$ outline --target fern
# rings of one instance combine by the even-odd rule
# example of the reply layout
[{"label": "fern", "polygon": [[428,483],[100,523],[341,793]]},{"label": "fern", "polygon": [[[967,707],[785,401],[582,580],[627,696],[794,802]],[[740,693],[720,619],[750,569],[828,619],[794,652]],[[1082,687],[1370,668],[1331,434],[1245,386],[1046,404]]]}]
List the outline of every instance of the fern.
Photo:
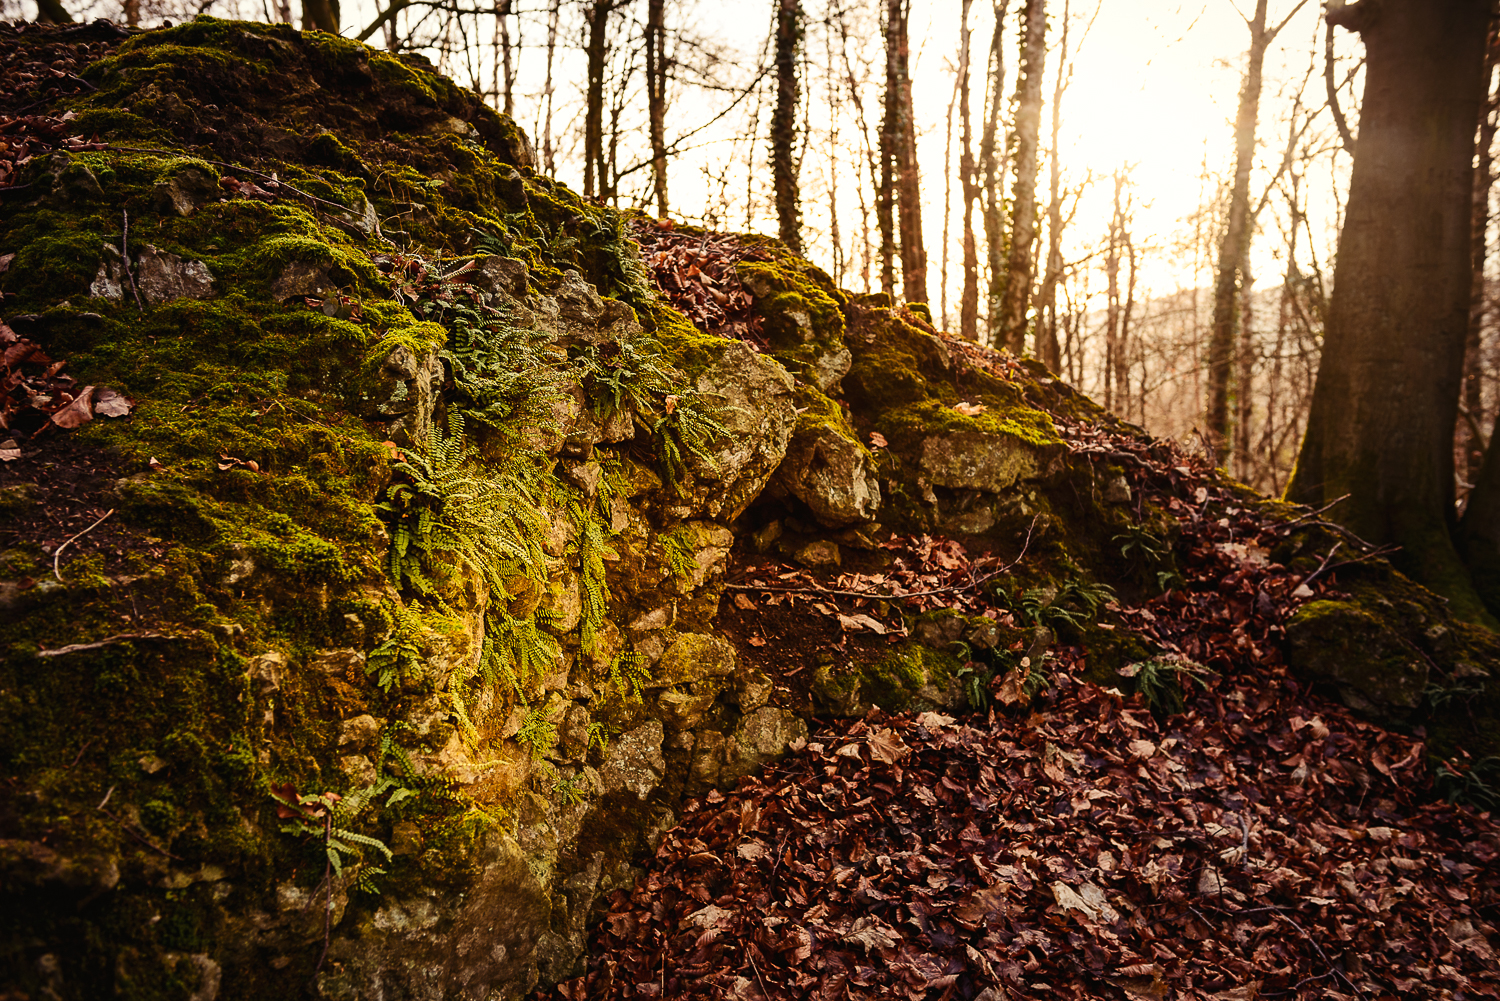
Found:
[{"label": "fern", "polygon": [[397,601],[386,604],[393,621],[393,626],[387,638],[370,652],[366,661],[366,672],[376,674],[376,682],[383,691],[388,691],[393,683],[405,677],[417,677],[423,673],[425,664],[421,642],[422,626],[419,617],[413,609]]},{"label": "fern", "polygon": [[1172,655],[1134,663],[1118,669],[1120,676],[1135,679],[1136,690],[1144,699],[1153,712],[1168,715],[1180,713],[1185,707],[1182,679],[1187,678],[1206,688],[1206,679],[1214,674],[1209,668],[1183,657]]},{"label": "fern", "polygon": [[596,650],[597,635],[605,623],[608,607],[604,562],[606,558],[617,559],[618,555],[607,545],[604,525],[594,512],[574,499],[568,502],[568,511],[575,527],[576,540],[574,547],[579,561],[580,591],[582,610],[580,621],[580,646],[586,653]]},{"label": "fern", "polygon": [[434,426],[420,449],[408,450],[392,468],[401,480],[387,489],[385,501],[375,507],[391,525],[390,575],[396,586],[419,596],[435,596],[438,584],[452,578],[456,571],[471,571],[485,581],[493,594],[505,594],[504,576],[525,576],[545,580],[544,559],[539,543],[542,517],[525,490],[525,467],[513,468],[505,479],[492,478],[479,469],[464,435],[464,418],[458,413],[450,414],[446,436]]},{"label": "fern", "polygon": [[1038,626],[1064,625],[1077,629],[1095,618],[1100,607],[1115,598],[1113,590],[1107,585],[1089,583],[1070,578],[1062,583],[1050,598],[1044,588],[1033,588],[1024,592],[1019,604],[1022,615]]},{"label": "fern", "polygon": [[555,744],[557,739],[556,725],[538,708],[529,709],[516,736],[516,740],[528,748],[532,758],[541,756]]},{"label": "fern", "polygon": [[694,558],[694,549],[685,529],[680,528],[660,537],[664,557],[669,570],[679,579],[690,581],[699,568]]},{"label": "fern", "polygon": [[728,430],[710,410],[700,394],[689,391],[677,397],[671,408],[652,424],[652,433],[661,462],[664,482],[680,495],[689,473],[688,462],[695,459],[716,470],[717,464],[710,447],[715,440],[729,435]]},{"label": "fern", "polygon": [[543,676],[557,660],[562,651],[558,640],[541,629],[535,617],[516,619],[502,609],[492,608],[487,620],[487,652],[482,661],[487,681],[506,681],[519,697],[531,682]]},{"label": "fern", "polygon": [[639,703],[646,682],[651,679],[643,655],[634,651],[621,651],[610,663],[610,682],[622,697]]}]

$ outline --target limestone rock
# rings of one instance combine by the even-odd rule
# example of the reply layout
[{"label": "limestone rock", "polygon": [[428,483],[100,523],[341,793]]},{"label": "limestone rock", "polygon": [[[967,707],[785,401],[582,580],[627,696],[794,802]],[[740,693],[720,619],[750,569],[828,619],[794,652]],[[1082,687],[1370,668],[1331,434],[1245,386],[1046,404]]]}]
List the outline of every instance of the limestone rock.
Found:
[{"label": "limestone rock", "polygon": [[177,255],[147,244],[139,253],[135,268],[135,282],[143,300],[149,304],[158,304],[180,298],[208,298],[214,294],[214,280],[207,267],[200,261],[185,260]]},{"label": "limestone rock", "polygon": [[612,741],[604,763],[598,772],[607,792],[628,792],[643,800],[656,788],[665,772],[665,760],[662,753],[664,730],[660,722],[653,720],[644,725],[621,735]]},{"label": "limestone rock", "polygon": [[805,374],[820,392],[827,394],[836,393],[843,378],[852,368],[852,354],[846,346],[838,345],[835,349],[819,356],[807,367]]},{"label": "limestone rock", "polygon": [[157,183],[154,189],[154,197],[157,210],[163,214],[170,213],[183,217],[190,216],[196,211],[217,198],[219,194],[218,185],[209,173],[197,167],[188,166],[182,169],[169,178]]},{"label": "limestone rock", "polygon": [[525,299],[529,290],[529,270],[525,262],[516,259],[499,256],[476,257],[476,267],[468,276],[471,284],[491,294],[500,293],[517,300]]},{"label": "limestone rock", "polygon": [[1403,724],[1421,701],[1429,676],[1429,661],[1379,617],[1352,603],[1322,600],[1307,603],[1287,622],[1288,659],[1295,672],[1333,684],[1347,706],[1387,726]]},{"label": "limestone rock", "polygon": [[721,522],[734,521],[759,494],[784,457],[796,419],[792,379],[778,362],[754,353],[744,342],[732,341],[718,360],[696,378],[696,388],[704,397],[721,405],[719,419],[730,434],[714,444],[710,462],[694,456],[688,460],[694,480],[688,501],[689,508]]},{"label": "limestone rock", "polygon": [[784,459],[776,475],[776,482],[806,505],[823,525],[832,528],[873,520],[882,502],[876,467],[867,450],[831,425],[814,425],[798,429],[791,439]]},{"label": "limestone rock", "polygon": [[795,561],[811,568],[841,566],[841,554],[837,544],[829,540],[813,540],[795,550],[792,557]]},{"label": "limestone rock", "polygon": [[736,654],[733,646],[721,637],[705,634],[683,633],[665,650],[651,683],[652,687],[671,687],[713,678],[729,677],[735,673]]},{"label": "limestone rock", "polygon": [[923,441],[920,462],[921,473],[932,485],[997,493],[1007,490],[1019,480],[1036,476],[1040,472],[1036,449],[1014,437],[976,432],[957,432],[927,438]]},{"label": "limestone rock", "polygon": [[806,722],[790,710],[769,706],[765,706],[741,719],[726,747],[726,760],[719,776],[719,784],[727,785],[764,764],[781,756],[793,741],[806,739],[809,733]]}]

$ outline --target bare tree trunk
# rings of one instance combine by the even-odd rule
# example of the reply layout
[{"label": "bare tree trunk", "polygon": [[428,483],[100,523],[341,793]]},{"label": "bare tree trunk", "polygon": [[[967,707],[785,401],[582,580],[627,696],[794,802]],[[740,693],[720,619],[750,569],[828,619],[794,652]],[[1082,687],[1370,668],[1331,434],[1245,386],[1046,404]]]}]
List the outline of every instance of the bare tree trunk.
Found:
[{"label": "bare tree trunk", "polygon": [[1039,306],[1035,354],[1050,371],[1059,372],[1061,367],[1061,350],[1057,335],[1056,295],[1062,272],[1061,236],[1063,227],[1060,182],[1060,154],[1059,141],[1062,99],[1071,76],[1068,47],[1070,0],[1065,0],[1059,49],[1059,61],[1051,108],[1051,121],[1049,167],[1048,246],[1045,275],[1037,299]]},{"label": "bare tree trunk", "polygon": [[542,168],[549,175],[555,174],[555,147],[553,138],[552,121],[555,91],[554,80],[554,63],[560,16],[561,0],[552,0],[548,13],[548,29],[546,49],[544,96],[545,107],[543,124],[541,129],[542,145]]},{"label": "bare tree trunk", "polygon": [[890,23],[888,2],[885,32],[887,51],[887,74],[882,121],[879,137],[879,157],[880,169],[877,193],[877,217],[880,234],[881,290],[895,301],[896,294],[894,262],[896,251],[894,163],[899,134],[898,94],[891,86],[889,58],[892,42],[892,33],[896,30]]},{"label": "bare tree trunk", "polygon": [[1461,471],[1467,484],[1473,485],[1478,477],[1486,444],[1483,437],[1483,368],[1481,354],[1481,338],[1488,312],[1486,288],[1487,233],[1489,221],[1489,200],[1495,177],[1493,173],[1493,146],[1497,129],[1496,111],[1500,98],[1492,89],[1495,72],[1495,25],[1491,24],[1491,44],[1486,51],[1484,100],[1478,131],[1472,210],[1470,306],[1466,342],[1464,376],[1461,405],[1461,419],[1457,425]]},{"label": "bare tree trunk", "polygon": [[507,116],[514,116],[514,51],[508,22],[512,12],[512,0],[498,0],[495,9],[500,52],[497,69],[503,74],[502,109]]},{"label": "bare tree trunk", "polygon": [[895,109],[893,129],[897,208],[899,218],[900,250],[902,269],[902,298],[909,303],[927,303],[927,265],[921,217],[921,191],[912,98],[912,87],[909,73],[908,0],[888,0],[887,27],[887,103]]},{"label": "bare tree trunk", "polygon": [[1257,0],[1254,17],[1246,21],[1251,40],[1236,120],[1236,148],[1235,171],[1226,226],[1219,251],[1208,362],[1209,375],[1207,419],[1208,430],[1221,460],[1226,460],[1229,443],[1229,402],[1238,310],[1237,291],[1248,258],[1253,232],[1248,181],[1254,162],[1264,58],[1269,45],[1302,3],[1275,27],[1267,28],[1267,0]]},{"label": "bare tree trunk", "polygon": [[[1128,227],[1128,216],[1122,220],[1121,237],[1126,253],[1128,272],[1125,301],[1121,310],[1119,335],[1115,349],[1117,395],[1123,416],[1128,420],[1133,416],[1133,401],[1130,387],[1131,347],[1131,323],[1135,304],[1134,295],[1137,278],[1137,255]],[[1140,408],[1143,412],[1143,395]]]},{"label": "bare tree trunk", "polygon": [[303,30],[319,30],[332,34],[339,34],[340,17],[339,0],[303,0]]},{"label": "bare tree trunk", "polygon": [[1242,481],[1249,482],[1252,476],[1250,450],[1252,409],[1254,388],[1253,383],[1254,355],[1252,320],[1253,305],[1252,300],[1253,277],[1247,263],[1243,266],[1239,302],[1240,312],[1236,358],[1234,446],[1233,451],[1235,474]]},{"label": "bare tree trunk", "polygon": [[124,0],[122,7],[122,13],[126,25],[130,27],[135,27],[139,26],[140,20],[140,9],[141,5],[140,0]]},{"label": "bare tree trunk", "polygon": [[[842,59],[850,98],[854,106],[864,160],[868,169],[872,191],[879,191],[881,176],[876,149],[872,148],[869,138],[870,132],[860,92],[860,83],[856,77],[848,49],[848,27],[840,7],[838,15]],[[865,198],[866,189],[862,183],[855,183],[855,189],[860,205],[863,248],[861,274],[865,293],[871,292],[871,267],[873,260],[868,207]],[[881,211],[877,200],[877,214]],[[892,289],[883,288],[889,294]]]},{"label": "bare tree trunk", "polygon": [[1119,255],[1123,232],[1121,204],[1121,193],[1124,177],[1118,169],[1114,174],[1114,199],[1112,216],[1109,224],[1105,265],[1107,284],[1105,343],[1105,355],[1103,369],[1105,410],[1116,410],[1116,399],[1114,390],[1118,363],[1120,302],[1119,293]]},{"label": "bare tree trunk", "polygon": [[980,148],[980,156],[984,177],[985,202],[983,216],[987,253],[988,275],[986,344],[995,345],[1000,337],[1000,308],[1004,276],[1003,263],[1004,217],[1001,189],[1003,144],[999,142],[999,130],[1003,102],[1004,76],[1003,28],[1009,0],[999,0],[993,4],[995,22],[987,67],[987,92],[989,97]]},{"label": "bare tree trunk", "polygon": [[614,8],[614,0],[591,0],[585,14],[587,31],[585,46],[587,69],[585,100],[584,169],[584,197],[603,197],[608,180],[604,143],[604,80],[609,49],[608,40],[609,20]]},{"label": "bare tree trunk", "polygon": [[1004,346],[1018,356],[1024,351],[1033,272],[1032,261],[1033,245],[1036,235],[1036,185],[1038,142],[1045,57],[1046,0],[1026,0],[1015,126],[1016,147],[1012,226],[1000,320]]},{"label": "bare tree trunk", "polygon": [[834,284],[843,288],[847,264],[842,244],[837,207],[839,174],[838,161],[842,103],[842,88],[836,77],[832,49],[832,30],[825,30],[823,34],[825,46],[826,79],[828,83],[830,107],[830,115],[828,141],[828,160],[829,182],[828,205],[830,221],[830,239],[833,250],[832,259]]},{"label": "bare tree trunk", "polygon": [[64,24],[72,23],[74,19],[67,11],[60,0],[38,0],[38,20],[44,23]]},{"label": "bare tree trunk", "polygon": [[665,0],[649,0],[645,34],[647,95],[650,141],[653,155],[652,170],[658,217],[665,218],[669,215],[665,134],[665,123],[667,88],[667,64],[664,22]]},{"label": "bare tree trunk", "polygon": [[961,33],[959,67],[961,146],[959,171],[962,185],[963,213],[963,281],[960,305],[960,336],[967,340],[976,341],[978,337],[978,263],[973,221],[974,205],[980,194],[976,166],[973,155],[970,107],[970,69],[971,33],[967,23],[973,0],[963,0],[961,19]]},{"label": "bare tree trunk", "polygon": [[771,129],[774,193],[780,239],[795,253],[802,253],[800,226],[800,199],[795,157],[796,113],[800,97],[797,67],[797,54],[802,34],[802,12],[798,0],[778,0],[775,37],[775,57],[777,72],[777,101],[773,113]]},{"label": "bare tree trunk", "polygon": [[1488,462],[1467,512],[1472,578],[1460,561],[1451,537],[1455,519],[1452,436],[1462,376],[1470,287],[1474,135],[1479,109],[1489,4],[1482,0],[1382,0],[1376,8],[1363,2],[1328,13],[1328,19],[1362,34],[1366,51],[1366,82],[1354,161],[1322,353],[1306,434],[1288,495],[1293,501],[1322,505],[1349,494],[1333,515],[1369,542],[1402,546],[1394,559],[1400,569],[1448,597],[1455,614],[1476,619],[1487,618],[1473,584],[1500,561],[1500,488],[1481,504]]},{"label": "bare tree trunk", "polygon": [[[954,88],[947,111],[945,127],[945,151],[943,172],[944,182],[943,215],[941,246],[940,282],[939,286],[940,302],[939,318],[936,324],[940,329],[947,330],[951,328],[948,313],[948,275],[949,271],[952,180],[953,114],[961,90],[961,73],[955,75]],[[967,29],[967,21],[965,16],[963,28]]]}]

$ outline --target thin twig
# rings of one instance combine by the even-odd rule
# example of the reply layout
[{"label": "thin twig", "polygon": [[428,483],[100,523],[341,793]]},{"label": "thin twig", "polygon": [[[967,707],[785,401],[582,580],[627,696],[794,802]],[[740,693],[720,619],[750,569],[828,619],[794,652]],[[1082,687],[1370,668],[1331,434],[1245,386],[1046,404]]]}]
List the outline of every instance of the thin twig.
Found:
[{"label": "thin twig", "polygon": [[65,771],[69,771],[78,764],[86,750],[93,742],[94,738],[91,738],[84,743],[73,760]]},{"label": "thin twig", "polygon": [[771,996],[762,977],[755,961],[753,952],[754,946],[751,944],[747,946],[746,955],[755,974],[761,989],[762,995],[769,1000]]},{"label": "thin twig", "polygon": [[1346,493],[1317,509],[1306,512],[1295,519],[1274,527],[1280,530],[1288,529],[1310,519],[1317,518],[1353,495]]},{"label": "thin twig", "polygon": [[70,544],[90,532],[110,516],[115,513],[115,509],[111,509],[92,524],[65,541],[60,545],[54,553],[54,574],[57,580],[61,582],[59,561],[62,551]]},{"label": "thin twig", "polygon": [[140,295],[130,264],[128,248],[128,210],[122,210],[123,223],[121,251],[123,266],[139,310],[144,312],[144,307]]},{"label": "thin twig", "polygon": [[333,908],[333,896],[332,857],[330,852],[332,809],[325,811],[324,847],[326,856],[324,880],[326,884],[324,941],[322,951],[313,972],[313,978],[317,976],[325,962],[331,939],[331,916]]},{"label": "thin twig", "polygon": [[1290,924],[1318,953],[1328,967],[1337,977],[1345,982],[1356,994],[1362,997],[1364,992],[1336,967],[1315,939],[1311,937],[1301,925],[1283,912],[1276,912],[1274,916],[1281,918]]}]

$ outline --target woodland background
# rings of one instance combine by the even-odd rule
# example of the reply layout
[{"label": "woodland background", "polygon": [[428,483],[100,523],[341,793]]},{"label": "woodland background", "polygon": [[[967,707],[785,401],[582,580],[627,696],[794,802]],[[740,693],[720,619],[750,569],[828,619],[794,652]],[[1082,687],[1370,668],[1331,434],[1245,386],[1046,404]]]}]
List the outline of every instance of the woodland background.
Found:
[{"label": "woodland background", "polygon": [[[106,18],[147,27],[204,13],[320,27],[396,51],[419,53],[517,119],[534,139],[538,168],[608,203],[711,229],[774,231],[826,269],[840,286],[928,303],[938,327],[1031,352],[1121,416],[1212,455],[1239,478],[1272,495],[1285,489],[1301,441],[1318,366],[1363,81],[1363,47],[1357,35],[1324,24],[1324,5],[1295,0],[1129,5],[1130,37],[1108,0],[958,0],[913,6],[909,0],[775,0],[721,4],[697,0],[397,0],[340,5],[337,0],[100,0],[89,4],[0,0],[0,17]],[[1498,409],[1494,265],[1489,259],[1496,97],[1492,57],[1476,147],[1474,288],[1460,417],[1454,429],[1456,497],[1461,514]],[[1119,108],[1097,69],[1205,42],[1222,41],[1215,75],[1186,85],[1214,90],[1221,121],[1183,120],[1176,105],[1132,108],[1126,121],[1100,122],[1100,108]],[[1163,163],[1128,159],[1141,145],[1121,139],[1114,157],[1069,138],[1073,119],[1181,150],[1183,133],[1199,145],[1196,163],[1176,163],[1171,183],[1162,181]],[[1197,30],[1204,19],[1242,19],[1239,37]],[[1193,183],[1189,212],[1160,191]]]}]

